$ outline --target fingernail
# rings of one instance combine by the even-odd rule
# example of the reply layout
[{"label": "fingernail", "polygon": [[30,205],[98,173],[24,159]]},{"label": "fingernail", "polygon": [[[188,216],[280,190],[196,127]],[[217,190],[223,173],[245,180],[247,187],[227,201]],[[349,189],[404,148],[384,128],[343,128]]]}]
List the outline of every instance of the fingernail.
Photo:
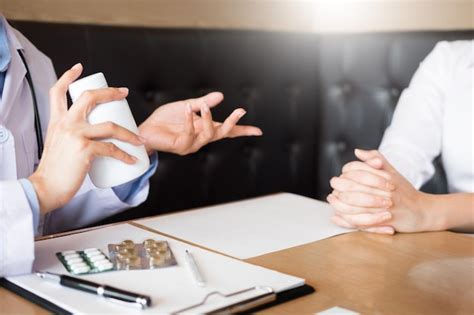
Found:
[{"label": "fingernail", "polygon": [[80,63],[78,63],[74,65],[71,69],[77,70],[81,68],[82,68],[82,64]]},{"label": "fingernail", "polygon": [[242,118],[247,112],[245,110],[241,109],[240,111],[239,109],[238,116],[240,118]]},{"label": "fingernail", "polygon": [[186,112],[187,114],[191,114],[192,113],[192,109],[190,104],[188,103],[186,106]]},{"label": "fingernail", "polygon": [[329,194],[326,199],[329,201],[333,200],[333,198],[334,198],[332,194]]},{"label": "fingernail", "polygon": [[380,221],[384,221],[390,219],[392,216],[393,215],[389,212],[382,212],[380,216]]},{"label": "fingernail", "polygon": [[255,133],[256,136],[262,136],[263,134],[262,130],[260,129],[258,129]]},{"label": "fingernail", "polygon": [[121,87],[117,89],[122,93],[124,93],[124,94],[129,92],[129,89],[125,87]]}]

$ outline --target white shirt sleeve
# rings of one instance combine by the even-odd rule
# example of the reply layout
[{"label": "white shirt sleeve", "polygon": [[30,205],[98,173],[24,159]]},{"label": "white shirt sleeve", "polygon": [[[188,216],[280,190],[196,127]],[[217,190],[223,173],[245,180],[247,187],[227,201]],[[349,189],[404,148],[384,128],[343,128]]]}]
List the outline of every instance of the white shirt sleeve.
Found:
[{"label": "white shirt sleeve", "polygon": [[440,42],[419,66],[408,88],[403,91],[395,110],[391,124],[385,132],[379,150],[400,173],[417,188],[421,186],[432,177],[435,171],[433,161],[441,152],[442,144],[443,116],[448,77],[450,67],[449,46],[448,42]]},{"label": "white shirt sleeve", "polygon": [[22,187],[18,180],[13,180],[9,181],[0,181],[0,277],[22,274],[31,272],[34,256],[34,245],[33,222],[32,212],[29,203]]}]

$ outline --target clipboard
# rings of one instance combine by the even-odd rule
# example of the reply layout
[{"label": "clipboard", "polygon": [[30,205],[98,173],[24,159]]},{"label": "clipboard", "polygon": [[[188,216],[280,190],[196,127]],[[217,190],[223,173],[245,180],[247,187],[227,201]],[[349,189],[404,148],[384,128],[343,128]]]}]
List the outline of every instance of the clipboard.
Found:
[{"label": "clipboard", "polygon": [[[128,224],[120,224],[89,231],[40,241],[36,243],[36,258],[33,269],[38,270],[46,270],[61,274],[67,272],[55,255],[58,251],[91,247],[103,249],[109,244],[126,237],[138,242],[151,238],[159,238],[167,241],[176,257],[178,265],[154,271],[141,270],[127,272],[119,271],[87,275],[93,282],[104,283],[118,287],[126,287],[131,291],[140,292],[151,296],[155,304],[151,308],[144,311],[173,313],[189,307],[203,300],[207,294],[217,291],[217,295],[230,295],[253,288],[256,284],[260,290],[262,285],[270,287],[259,292],[248,292],[241,296],[218,300],[213,298],[211,302],[200,307],[196,312],[208,313],[217,311],[231,313],[254,311],[282,303],[295,298],[315,292],[313,288],[305,284],[304,279],[255,265],[210,251]],[[127,308],[121,307],[114,303],[91,303],[91,296],[96,302],[97,297],[75,290],[67,290],[55,284],[45,286],[43,280],[33,275],[24,275],[0,280],[0,285],[52,312],[64,314],[79,312],[83,313],[96,312],[103,313],[126,312]],[[206,291],[195,285],[184,265],[185,250],[190,250],[198,261],[207,283]]]},{"label": "clipboard", "polygon": [[[233,295],[241,293],[244,291],[255,289],[262,289],[265,293],[256,297],[244,300],[213,311],[209,314],[231,314],[252,313],[260,311],[312,293],[316,292],[312,286],[305,284],[305,285],[277,293],[275,293],[270,287],[260,287],[258,286],[232,293]],[[34,294],[29,291],[18,286],[4,278],[0,278],[0,286],[55,314],[61,314],[68,315],[72,313],[58,306],[50,301],[40,297],[38,295]],[[192,311],[195,305],[191,305],[185,308],[179,309],[173,314],[180,314],[181,312]],[[210,293],[202,300],[203,304],[212,295],[220,295],[225,297],[227,296],[216,291],[214,294]]]}]

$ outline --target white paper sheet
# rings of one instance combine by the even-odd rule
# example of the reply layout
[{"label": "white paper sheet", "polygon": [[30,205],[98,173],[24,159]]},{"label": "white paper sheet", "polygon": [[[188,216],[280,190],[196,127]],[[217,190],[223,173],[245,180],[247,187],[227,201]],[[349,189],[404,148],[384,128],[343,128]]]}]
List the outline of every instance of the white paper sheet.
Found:
[{"label": "white paper sheet", "polygon": [[164,233],[240,259],[245,259],[296,246],[316,241],[336,235],[353,231],[336,226],[330,221],[333,211],[327,203],[289,193],[282,193],[274,195],[184,212],[136,221],[138,223]]},{"label": "white paper sheet", "polygon": [[[117,305],[94,295],[61,286],[53,282],[39,278],[35,275],[27,275],[7,278],[12,282],[44,298],[73,313],[93,313],[98,314],[109,313],[136,314],[149,313],[169,313],[201,301],[206,294],[217,289],[224,293],[229,293],[257,285],[266,285],[272,287],[276,292],[303,285],[304,280],[230,258],[188,245],[184,243],[155,234],[128,224],[124,224],[58,238],[36,242],[36,258],[33,270],[47,271],[66,274],[67,272],[55,255],[56,252],[67,250],[79,250],[92,247],[96,247],[107,253],[107,244],[120,242],[125,239],[130,239],[136,242],[141,242],[148,238],[162,239],[167,240],[178,262],[178,266],[152,270],[116,271],[84,276],[81,277],[89,280],[144,294],[151,295],[154,306],[144,311]],[[187,248],[192,253],[207,283],[205,289],[196,286],[185,263],[184,252]],[[202,312],[230,302],[231,301],[215,300],[214,304],[196,311]],[[248,296],[261,294],[261,292],[252,292]]]}]

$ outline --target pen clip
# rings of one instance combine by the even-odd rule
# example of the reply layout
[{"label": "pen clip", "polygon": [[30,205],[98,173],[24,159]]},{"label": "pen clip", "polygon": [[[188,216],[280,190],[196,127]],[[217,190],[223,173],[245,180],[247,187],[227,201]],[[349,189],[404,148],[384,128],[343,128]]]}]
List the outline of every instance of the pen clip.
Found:
[{"label": "pen clip", "polygon": [[105,297],[101,297],[104,299],[118,305],[126,307],[131,307],[139,309],[145,309],[146,307],[146,306],[140,303],[134,302],[128,302],[112,298]]}]

